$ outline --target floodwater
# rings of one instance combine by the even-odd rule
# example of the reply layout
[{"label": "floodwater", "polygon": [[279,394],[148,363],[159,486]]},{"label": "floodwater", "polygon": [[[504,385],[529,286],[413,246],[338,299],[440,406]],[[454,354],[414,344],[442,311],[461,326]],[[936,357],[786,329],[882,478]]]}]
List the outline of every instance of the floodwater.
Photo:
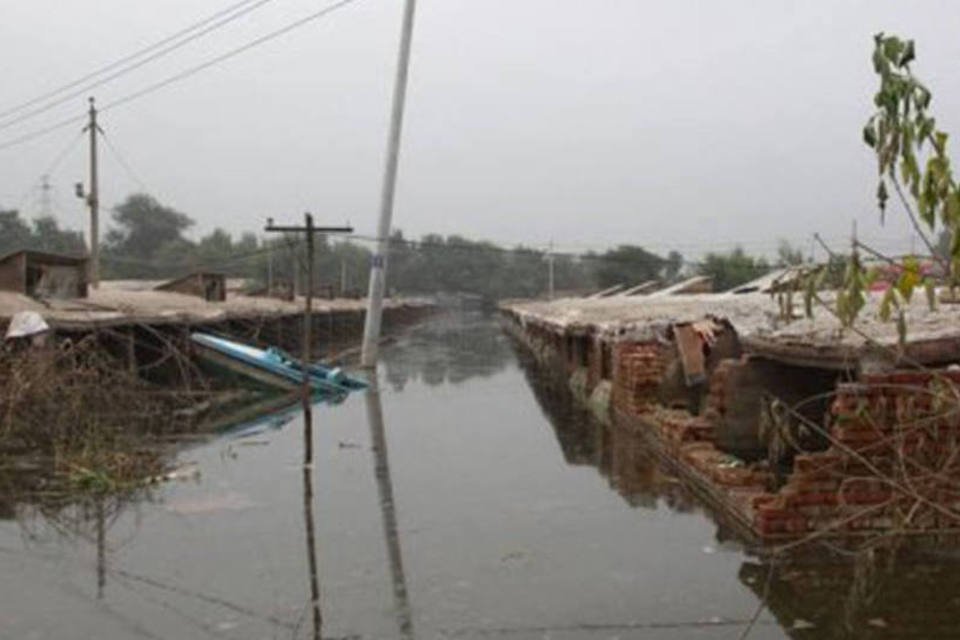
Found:
[{"label": "floodwater", "polygon": [[20,505],[14,518],[0,521],[0,638],[10,638],[420,638],[944,638],[960,636],[960,563],[942,555],[908,563],[826,559],[826,553],[769,564],[739,545],[674,480],[658,471],[639,444],[615,428],[602,428],[573,406],[563,387],[529,366],[490,316],[464,315],[436,318],[410,332],[382,352],[379,391],[353,395],[340,405],[314,407],[315,465],[304,473],[302,422],[295,412],[181,450],[186,475],[133,500],[111,500],[57,512]]}]

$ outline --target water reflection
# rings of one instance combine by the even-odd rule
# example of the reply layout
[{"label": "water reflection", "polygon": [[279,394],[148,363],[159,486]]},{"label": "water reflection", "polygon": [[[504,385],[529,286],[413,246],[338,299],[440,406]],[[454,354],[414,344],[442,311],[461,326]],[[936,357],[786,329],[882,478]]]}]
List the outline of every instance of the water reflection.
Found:
[{"label": "water reflection", "polygon": [[[760,608],[770,611],[787,636],[800,640],[831,640],[915,638],[957,638],[960,627],[960,557],[886,550],[896,539],[888,538],[883,545],[852,553],[820,541],[771,559],[767,549],[755,549],[740,566],[737,579],[757,596]],[[602,425],[576,401],[565,376],[545,371],[520,344],[516,346],[517,356],[535,398],[553,428],[565,461],[569,464],[594,466],[630,506],[655,510],[661,502],[676,512],[699,511],[698,503],[683,486],[661,470],[637,434],[622,424]],[[722,543],[733,537],[718,518],[715,539]],[[742,638],[767,636],[754,620],[755,627],[746,626]],[[902,547],[909,547],[914,541],[898,539]]]},{"label": "water reflection", "polygon": [[366,413],[370,432],[372,451],[374,455],[374,473],[377,485],[385,543],[390,570],[394,602],[400,637],[407,639],[414,637],[412,616],[406,579],[403,562],[389,462],[388,450],[379,387],[375,376],[371,376],[370,385],[365,394]]},{"label": "water reflection", "polygon": [[303,483],[303,501],[307,562],[309,577],[311,618],[312,622],[312,637],[316,640],[321,639],[322,619],[320,596],[319,577],[316,544],[314,512],[314,500],[312,478],[312,470],[310,464],[305,464],[302,469]]},{"label": "water reflection", "polygon": [[688,491],[671,476],[663,473],[638,434],[626,426],[618,424],[602,424],[575,399],[565,376],[545,369],[536,362],[526,349],[515,344],[516,354],[529,386],[541,409],[553,429],[565,461],[569,464],[593,466],[607,479],[611,487],[631,506],[656,509],[660,499],[674,511],[687,512],[696,509],[696,502]]},{"label": "water reflection", "polygon": [[[574,403],[565,380],[548,376],[521,356],[522,371],[494,323],[477,315],[433,322],[383,352],[387,361],[410,373],[404,393],[391,393],[391,381],[332,408],[314,408],[316,457],[313,467],[302,468],[303,442],[298,412],[242,427],[219,440],[181,451],[181,462],[194,462],[203,475],[155,487],[156,498],[139,503],[105,498],[42,515],[38,507],[21,507],[24,535],[11,523],[0,523],[0,554],[7,590],[0,580],[0,637],[147,637],[316,638],[337,635],[375,638],[458,637],[564,638],[590,640],[603,637],[682,638],[838,638],[953,637],[960,615],[959,563],[943,556],[873,563],[818,552],[769,562],[734,545],[717,545],[723,534],[703,516],[676,516],[698,508],[678,483],[658,469],[634,431],[598,423]],[[422,376],[429,361],[449,359],[441,393]],[[754,627],[746,629],[759,601],[767,601]]]},{"label": "water reflection", "polygon": [[381,359],[386,381],[394,391],[402,391],[408,383],[420,380],[432,387],[446,383],[456,385],[474,377],[488,377],[506,368],[513,358],[509,343],[489,314],[463,311],[449,313],[412,328],[400,341],[400,348],[382,350]]},{"label": "water reflection", "polygon": [[790,637],[803,640],[835,639],[956,638],[960,627],[960,563],[955,558],[938,555],[872,550],[845,557],[820,548],[774,562],[757,560],[742,563],[738,579],[762,598],[765,592],[767,606]]}]

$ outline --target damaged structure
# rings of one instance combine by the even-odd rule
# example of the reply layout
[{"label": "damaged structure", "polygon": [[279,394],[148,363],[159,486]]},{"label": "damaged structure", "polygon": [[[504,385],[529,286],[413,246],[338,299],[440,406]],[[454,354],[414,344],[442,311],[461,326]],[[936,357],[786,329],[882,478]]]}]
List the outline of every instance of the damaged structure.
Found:
[{"label": "damaged structure", "polygon": [[908,339],[902,344],[895,324],[878,320],[878,299],[871,298],[854,328],[844,330],[826,307],[810,318],[798,318],[789,295],[773,300],[770,282],[742,289],[744,293],[620,296],[602,298],[512,302],[501,306],[507,328],[544,368],[563,374],[575,393],[600,419],[637,433],[661,461],[746,538],[767,540],[808,535],[861,536],[893,531],[940,535],[960,532],[960,366],[960,305],[944,305],[934,311],[917,299],[907,311]]},{"label": "damaged structure", "polygon": [[[303,354],[305,300],[301,296],[288,301],[220,291],[221,300],[208,300],[197,296],[197,288],[182,292],[160,289],[155,281],[102,281],[97,289],[84,290],[85,297],[74,296],[63,298],[46,295],[39,288],[27,293],[17,290],[0,290],[0,331],[5,331],[16,314],[31,313],[39,315],[49,327],[53,343],[76,343],[82,340],[93,340],[102,351],[111,355],[128,370],[160,384],[174,388],[202,386],[207,375],[200,372],[191,335],[198,331],[217,335],[260,348],[275,347],[292,353]],[[362,334],[365,310],[362,301],[337,299],[314,304],[311,316],[312,331],[309,349],[313,358],[340,359]],[[394,299],[387,300],[384,309],[384,325],[390,329],[414,323],[433,312],[434,304],[426,299]]]},{"label": "damaged structure", "polygon": [[27,250],[22,250],[0,257],[0,290],[13,292],[29,296],[60,299],[71,298],[83,298],[87,296],[87,258]]}]

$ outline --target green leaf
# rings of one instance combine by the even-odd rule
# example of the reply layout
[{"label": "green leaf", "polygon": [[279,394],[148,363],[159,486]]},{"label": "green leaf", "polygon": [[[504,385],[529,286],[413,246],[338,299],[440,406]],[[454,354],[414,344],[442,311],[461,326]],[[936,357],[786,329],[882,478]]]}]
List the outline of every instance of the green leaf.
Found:
[{"label": "green leaf", "polygon": [[874,148],[876,147],[877,139],[876,133],[871,123],[863,128],[863,137],[864,141],[869,147]]},{"label": "green leaf", "polygon": [[952,232],[952,236],[950,248],[950,255],[953,260],[957,260],[960,259],[960,228],[955,228]]},{"label": "green leaf", "polygon": [[885,39],[883,43],[883,54],[886,59],[893,61],[897,61],[900,57],[904,46],[901,40],[895,36],[890,36]]},{"label": "green leaf", "polygon": [[960,219],[960,193],[956,192],[952,192],[946,199],[942,211],[943,221],[946,227],[955,227]]},{"label": "green leaf", "polygon": [[910,302],[913,292],[916,287],[921,281],[918,261],[913,257],[909,257],[904,259],[902,266],[903,270],[896,282],[896,289],[905,301]]},{"label": "green leaf", "polygon": [[902,309],[900,309],[897,316],[897,327],[899,343],[901,347],[905,346],[907,335],[907,325],[905,313]]},{"label": "green leaf", "polygon": [[938,153],[942,155],[945,151],[946,144],[948,139],[948,134],[942,131],[936,131],[934,134],[934,145]]},{"label": "green leaf", "polygon": [[905,42],[899,58],[899,66],[903,67],[905,66],[915,59],[915,45],[913,40],[909,40]]},{"label": "green leaf", "polygon": [[877,194],[878,205],[881,212],[881,223],[883,223],[885,214],[886,204],[889,198],[885,183],[885,182],[882,178],[878,183]]},{"label": "green leaf", "polygon": [[894,296],[892,287],[884,293],[879,309],[879,316],[882,321],[885,322],[889,321],[894,303]]}]

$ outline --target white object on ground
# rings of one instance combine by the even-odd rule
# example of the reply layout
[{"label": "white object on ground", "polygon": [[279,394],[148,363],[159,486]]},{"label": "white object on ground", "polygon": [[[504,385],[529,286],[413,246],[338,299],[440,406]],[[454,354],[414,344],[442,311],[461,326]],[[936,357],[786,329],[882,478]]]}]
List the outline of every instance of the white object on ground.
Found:
[{"label": "white object on ground", "polygon": [[34,311],[22,311],[14,314],[11,320],[6,334],[5,339],[22,338],[44,333],[51,329],[40,314]]}]

